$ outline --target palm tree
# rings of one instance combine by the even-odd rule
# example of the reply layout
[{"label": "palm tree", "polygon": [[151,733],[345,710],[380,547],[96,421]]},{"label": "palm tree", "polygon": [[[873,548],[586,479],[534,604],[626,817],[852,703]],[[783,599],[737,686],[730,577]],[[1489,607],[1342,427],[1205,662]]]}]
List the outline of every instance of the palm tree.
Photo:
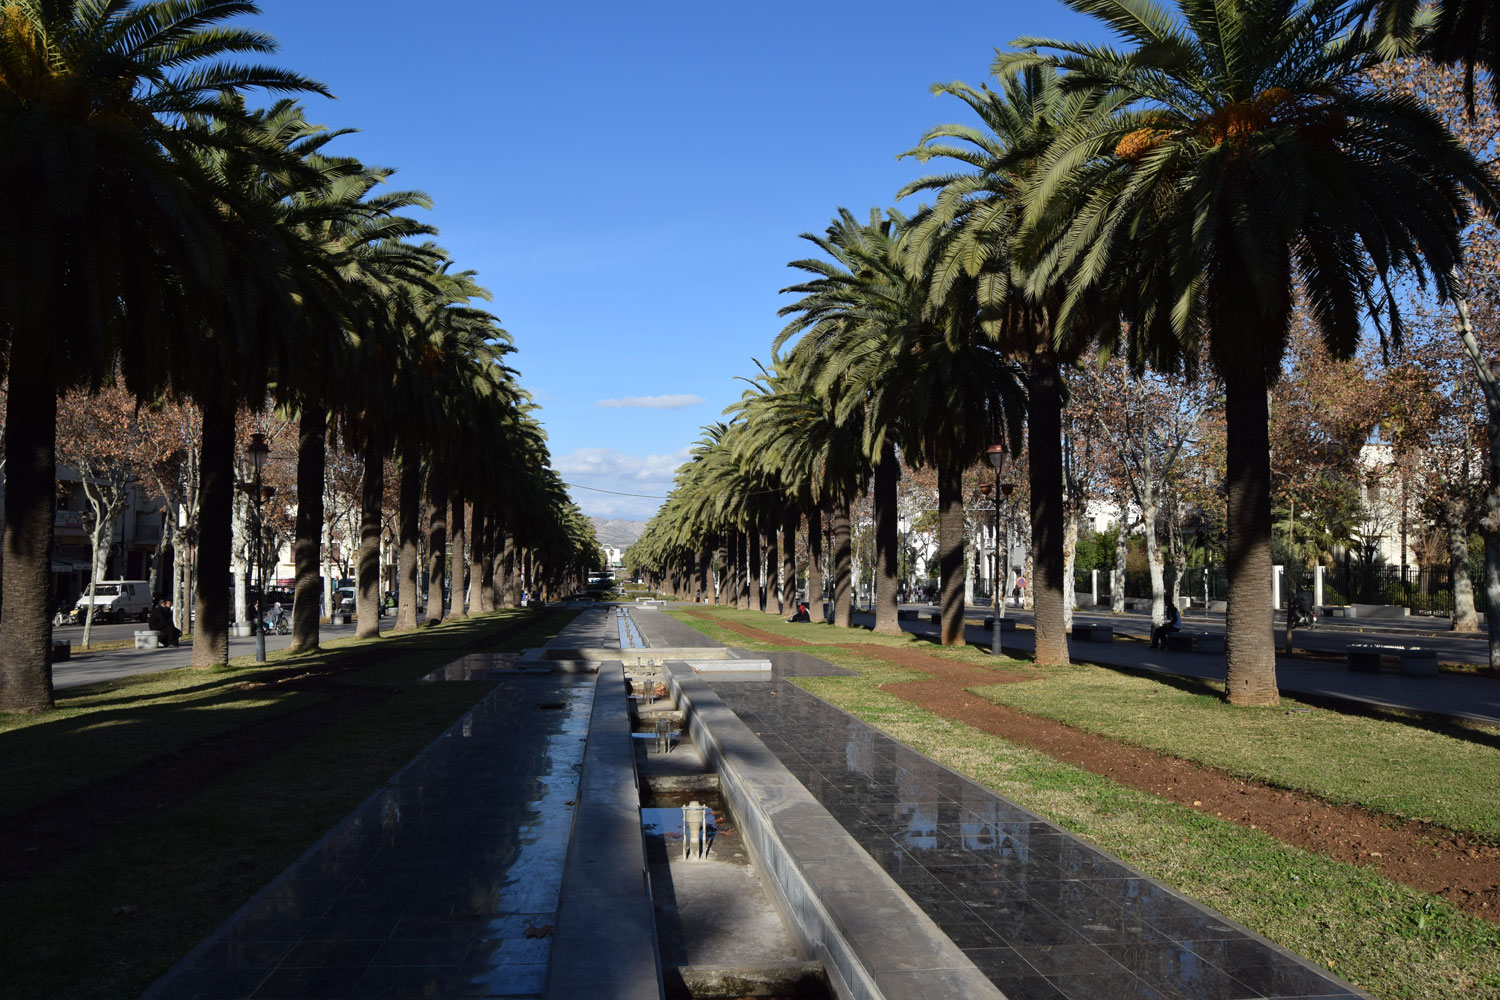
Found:
[{"label": "palm tree", "polygon": [[1055,72],[1039,68],[1003,79],[1000,92],[957,83],[935,87],[935,92],[959,97],[974,112],[982,127],[951,123],[930,129],[910,155],[926,162],[936,158],[955,161],[969,170],[918,179],[900,192],[903,196],[926,190],[937,191],[937,203],[914,218],[910,240],[919,250],[912,258],[929,269],[928,287],[936,307],[955,295],[973,296],[980,313],[980,325],[993,346],[1024,367],[1028,400],[1027,419],[1037,662],[1068,662],[1064,574],[1064,508],[1061,454],[1061,419],[1066,387],[1063,372],[1085,347],[1082,337],[1060,337],[1053,321],[1059,290],[1047,285],[1027,290],[1015,242],[1035,161],[1056,134],[1102,113],[1108,106],[1087,95],[1062,95]]},{"label": "palm tree", "polygon": [[36,711],[52,705],[48,598],[55,482],[55,410],[58,393],[111,376],[123,351],[129,388],[149,397],[164,379],[162,352],[146,348],[179,322],[188,326],[222,289],[226,273],[223,232],[232,225],[210,207],[217,201],[215,178],[200,176],[185,160],[208,142],[207,122],[232,112],[215,101],[217,93],[252,87],[286,90],[321,90],[305,77],[237,60],[275,49],[265,34],[221,25],[228,17],[258,12],[254,3],[220,0],[105,4],[58,0],[8,4],[0,17],[0,127],[7,137],[0,155],[0,185],[13,195],[0,221],[0,335],[9,368],[26,376],[10,379],[5,427],[6,491],[0,710]]},{"label": "palm tree", "polygon": [[1465,96],[1471,113],[1474,107],[1474,85],[1477,68],[1488,70],[1493,94],[1500,101],[1500,77],[1497,73],[1496,57],[1500,50],[1500,12],[1489,0],[1438,0],[1431,4],[1417,0],[1358,0],[1355,8],[1363,14],[1372,14],[1382,41],[1382,54],[1396,56],[1418,51],[1441,63],[1459,64],[1463,67]]},{"label": "palm tree", "polygon": [[[298,499],[294,545],[295,575],[291,649],[317,649],[322,557],[324,462],[331,404],[340,401],[335,417],[350,417],[345,430],[354,430],[366,407],[358,392],[349,393],[349,386],[367,373],[366,353],[390,313],[387,303],[396,283],[418,281],[431,262],[427,251],[406,241],[436,230],[395,213],[410,207],[430,207],[430,199],[421,192],[403,191],[372,194],[395,171],[364,166],[353,160],[326,160],[319,156],[312,160],[330,179],[322,186],[293,198],[298,215],[295,231],[308,248],[311,270],[319,277],[314,294],[306,296],[297,367],[282,376],[280,388],[299,411]],[[357,432],[348,439],[363,441],[365,435]]]},{"label": "palm tree", "polygon": [[[896,449],[901,428],[867,406],[872,383],[850,378],[851,369],[868,364],[888,337],[920,319],[925,297],[906,274],[898,243],[899,214],[873,211],[867,224],[860,224],[848,210],[841,209],[822,237],[803,233],[832,260],[810,259],[794,261],[790,266],[816,275],[812,280],[782,290],[804,296],[779,312],[795,317],[774,341],[776,350],[798,333],[802,335],[794,350],[818,394],[837,400],[834,422],[858,431],[863,456],[873,465],[877,588],[875,632],[900,634],[896,603],[897,537],[896,491],[900,467]],[[847,502],[852,492],[835,504],[835,528],[842,554],[848,531]]]},{"label": "palm tree", "polygon": [[1287,341],[1295,288],[1300,283],[1331,353],[1345,358],[1356,348],[1366,310],[1395,337],[1402,329],[1392,285],[1407,275],[1430,280],[1447,296],[1451,272],[1461,261],[1468,192],[1488,212],[1498,204],[1492,181],[1435,117],[1409,98],[1372,91],[1360,76],[1380,60],[1376,36],[1356,30],[1357,16],[1334,0],[1230,0],[1216,4],[1179,0],[1175,8],[1065,0],[1073,9],[1102,19],[1130,49],[1023,38],[1016,45],[1048,51],[1002,54],[995,67],[1002,75],[1047,65],[1065,71],[1062,86],[1071,92],[1112,94],[1123,110],[1058,135],[1044,156],[1029,200],[1023,242],[1033,256],[1032,288],[1068,279],[1057,317],[1063,329],[1092,326],[1101,338],[1114,338],[1124,315],[1137,353],[1165,364],[1203,338],[1226,389],[1229,570],[1227,697],[1236,704],[1274,704],[1278,701],[1270,604],[1270,492],[1266,390],[1277,378]]}]

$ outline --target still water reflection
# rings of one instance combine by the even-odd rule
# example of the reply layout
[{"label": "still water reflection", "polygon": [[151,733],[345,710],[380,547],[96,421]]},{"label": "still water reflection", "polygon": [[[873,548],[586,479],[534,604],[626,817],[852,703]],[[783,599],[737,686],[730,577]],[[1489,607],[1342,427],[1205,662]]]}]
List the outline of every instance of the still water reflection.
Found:
[{"label": "still water reflection", "polygon": [[424,997],[485,995],[540,996],[543,988],[594,689],[592,676],[514,674],[145,995],[152,1000],[210,996],[224,1000],[257,996]]}]

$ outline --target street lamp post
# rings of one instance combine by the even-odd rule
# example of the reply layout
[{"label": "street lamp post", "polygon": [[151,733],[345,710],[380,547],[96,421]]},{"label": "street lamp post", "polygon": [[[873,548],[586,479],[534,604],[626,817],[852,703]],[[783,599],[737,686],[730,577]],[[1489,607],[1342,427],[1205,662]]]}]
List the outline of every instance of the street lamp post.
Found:
[{"label": "street lamp post", "polygon": [[995,444],[987,448],[987,459],[995,471],[994,500],[995,568],[992,578],[992,606],[994,613],[992,619],[992,655],[997,657],[1001,655],[1002,620],[1004,616],[1004,606],[1003,585],[998,576],[1000,567],[1000,503],[1002,494],[1008,497],[1013,486],[1001,483],[1001,474],[1006,458],[1005,445]]},{"label": "street lamp post", "polygon": [[261,557],[262,529],[262,505],[267,498],[262,487],[261,474],[269,452],[269,448],[262,433],[253,433],[247,449],[247,456],[253,469],[253,479],[249,490],[254,512],[250,573],[252,581],[257,581],[257,597],[255,613],[252,617],[252,629],[256,639],[256,662],[264,662],[266,658],[264,627],[264,561]]}]

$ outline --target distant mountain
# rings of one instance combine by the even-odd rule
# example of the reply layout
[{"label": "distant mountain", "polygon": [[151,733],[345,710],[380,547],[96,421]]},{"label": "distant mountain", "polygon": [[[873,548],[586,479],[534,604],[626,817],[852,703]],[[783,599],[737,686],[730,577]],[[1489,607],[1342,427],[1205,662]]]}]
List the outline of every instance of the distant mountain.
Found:
[{"label": "distant mountain", "polygon": [[607,519],[596,517],[590,517],[596,536],[600,544],[625,548],[634,543],[643,532],[647,522],[621,519]]}]

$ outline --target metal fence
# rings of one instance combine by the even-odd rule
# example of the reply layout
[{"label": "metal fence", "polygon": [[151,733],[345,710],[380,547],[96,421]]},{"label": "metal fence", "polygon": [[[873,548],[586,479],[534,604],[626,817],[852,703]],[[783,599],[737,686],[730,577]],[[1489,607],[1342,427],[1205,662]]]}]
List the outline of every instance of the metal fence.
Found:
[{"label": "metal fence", "polygon": [[[1178,589],[1179,594],[1192,600],[1195,607],[1207,600],[1224,600],[1227,594],[1227,578],[1223,569],[1215,568],[1208,574],[1208,591],[1205,597],[1204,584],[1204,571],[1201,567],[1183,570]],[[1127,598],[1149,598],[1153,595],[1148,571],[1134,572],[1126,571],[1122,595]],[[1093,570],[1080,570],[1075,572],[1075,589],[1079,602],[1086,604],[1093,591]],[[1098,572],[1098,599],[1100,604],[1111,603],[1113,578],[1110,570],[1101,568]],[[1171,567],[1164,573],[1164,585],[1169,593],[1171,589]]]},{"label": "metal fence", "polygon": [[[1392,605],[1408,607],[1413,614],[1451,615],[1453,610],[1453,592],[1451,568],[1447,566],[1406,567],[1404,576],[1400,566],[1381,566],[1365,567],[1349,565],[1337,567],[1325,573],[1324,596],[1326,604],[1344,604],[1351,603]],[[1487,599],[1480,575],[1471,576],[1476,611],[1483,614],[1487,609]]]},{"label": "metal fence", "polygon": [[[1373,604],[1409,607],[1414,615],[1451,616],[1454,607],[1450,567],[1407,567],[1404,580],[1400,567],[1350,565],[1324,570],[1324,605]],[[1184,569],[1177,593],[1190,599],[1195,607],[1205,602],[1227,600],[1227,573],[1222,567]],[[1281,607],[1287,607],[1297,590],[1314,591],[1314,572],[1287,568],[1282,574]],[[1149,598],[1152,594],[1149,572],[1126,572],[1123,595],[1128,598]],[[1075,572],[1075,588],[1079,602],[1086,605],[1092,592],[1092,571],[1080,570]],[[1109,604],[1112,576],[1107,569],[1098,570],[1098,599],[1101,604]],[[1480,573],[1471,576],[1476,611],[1483,614],[1488,608]],[[1171,590],[1171,568],[1167,568],[1163,584]]]}]

